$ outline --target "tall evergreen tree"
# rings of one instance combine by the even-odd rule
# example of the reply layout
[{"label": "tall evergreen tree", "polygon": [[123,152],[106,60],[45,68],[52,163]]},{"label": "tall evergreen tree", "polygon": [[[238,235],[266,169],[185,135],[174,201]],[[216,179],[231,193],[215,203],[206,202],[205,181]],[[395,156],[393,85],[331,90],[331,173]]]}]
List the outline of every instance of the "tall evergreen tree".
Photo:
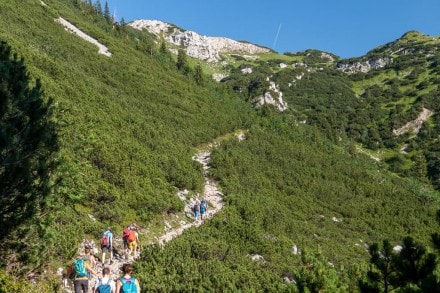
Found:
[{"label": "tall evergreen tree", "polygon": [[50,118],[51,101],[45,102],[43,98],[40,81],[37,79],[35,86],[31,88],[23,59],[19,60],[16,54],[11,59],[11,50],[7,42],[0,42],[0,49],[0,228],[0,240],[18,225],[24,221],[33,217],[41,211],[44,207],[46,196],[50,193],[49,178],[55,166],[53,156],[58,148],[55,127]]},{"label": "tall evergreen tree", "polygon": [[108,23],[112,23],[112,18],[109,7],[107,0],[105,3],[104,10],[104,17]]},{"label": "tall evergreen tree", "polygon": [[163,37],[163,35],[161,38],[159,52],[164,55],[167,55],[169,52],[166,46],[166,43]]},{"label": "tall evergreen tree", "polygon": [[96,13],[100,16],[104,15],[103,14],[102,6],[101,4],[101,0],[97,0],[95,4]]},{"label": "tall evergreen tree", "polygon": [[196,82],[198,85],[202,85],[203,83],[203,72],[202,68],[200,64],[198,64],[195,66],[194,73],[194,78]]},{"label": "tall evergreen tree", "polygon": [[410,237],[405,237],[403,241],[403,245],[400,251],[394,251],[389,241],[383,240],[383,248],[381,251],[376,243],[370,246],[371,267],[367,274],[367,280],[360,281],[359,286],[361,292],[390,292],[396,290],[401,290],[398,292],[437,292],[439,285],[434,274],[437,264],[437,259],[435,254],[427,252],[426,248],[422,245],[416,242]]},{"label": "tall evergreen tree", "polygon": [[187,57],[182,39],[181,38],[180,46],[178,50],[177,60],[176,65],[179,71],[180,70],[184,70],[187,65]]}]

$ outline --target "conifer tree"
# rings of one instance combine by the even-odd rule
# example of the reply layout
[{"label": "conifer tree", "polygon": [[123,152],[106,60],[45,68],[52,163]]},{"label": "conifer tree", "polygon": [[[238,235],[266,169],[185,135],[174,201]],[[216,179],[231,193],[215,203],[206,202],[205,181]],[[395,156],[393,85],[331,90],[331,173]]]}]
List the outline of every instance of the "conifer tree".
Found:
[{"label": "conifer tree", "polygon": [[33,217],[44,207],[46,196],[50,194],[49,178],[55,167],[53,156],[58,148],[54,124],[50,119],[51,101],[45,102],[43,98],[40,81],[37,79],[35,86],[31,88],[23,59],[18,60],[16,53],[11,59],[11,50],[7,42],[0,42],[0,49],[0,228],[0,240],[16,227],[24,221]]},{"label": "conifer tree", "polygon": [[105,20],[109,23],[112,23],[112,18],[109,7],[107,0],[105,3],[104,10],[104,16]]},{"label": "conifer tree", "polygon": [[100,0],[97,0],[95,4],[95,8],[96,12],[100,17],[101,15],[102,17],[103,13],[101,2]]},{"label": "conifer tree", "polygon": [[177,62],[176,65],[179,71],[180,70],[184,70],[184,69],[187,65],[187,56],[184,48],[183,39],[181,39],[180,44],[180,46],[178,50]]},{"label": "conifer tree", "polygon": [[162,35],[161,39],[159,51],[161,54],[166,55],[168,54],[168,50],[166,46],[165,40],[164,39]]},{"label": "conifer tree", "polygon": [[195,66],[194,73],[194,78],[196,82],[198,85],[202,85],[203,83],[203,72],[202,68],[200,64],[198,64]]},{"label": "conifer tree", "polygon": [[383,248],[381,251],[376,243],[370,246],[371,267],[367,274],[367,280],[360,281],[359,286],[361,292],[390,292],[398,289],[404,292],[434,292],[433,289],[439,288],[439,284],[436,280],[434,273],[437,265],[437,258],[435,254],[427,252],[426,248],[422,245],[416,242],[410,237],[405,237],[403,241],[403,245],[400,251],[395,251],[388,240],[383,240]]}]

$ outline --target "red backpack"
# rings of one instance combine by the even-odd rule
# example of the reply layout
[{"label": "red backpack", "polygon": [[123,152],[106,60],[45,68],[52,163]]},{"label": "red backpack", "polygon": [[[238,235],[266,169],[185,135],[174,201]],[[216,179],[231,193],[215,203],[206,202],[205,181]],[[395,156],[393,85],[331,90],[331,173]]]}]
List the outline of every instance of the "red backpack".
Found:
[{"label": "red backpack", "polygon": [[109,240],[107,234],[108,233],[103,233],[101,237],[100,242],[102,246],[108,246],[109,244]]},{"label": "red backpack", "polygon": [[130,233],[130,229],[129,228],[125,228],[123,231],[123,239],[128,239]]}]

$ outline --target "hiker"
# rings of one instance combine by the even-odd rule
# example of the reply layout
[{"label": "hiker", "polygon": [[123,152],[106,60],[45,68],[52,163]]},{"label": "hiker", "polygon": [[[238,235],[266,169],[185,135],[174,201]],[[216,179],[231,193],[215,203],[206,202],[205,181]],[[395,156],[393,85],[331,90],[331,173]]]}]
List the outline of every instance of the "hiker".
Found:
[{"label": "hiker", "polygon": [[123,231],[123,238],[122,236],[123,242],[123,246],[125,254],[127,254],[129,250],[128,247],[129,242],[128,239],[130,233],[131,227],[132,226],[127,226]]},{"label": "hiker", "polygon": [[94,289],[93,293],[102,293],[106,292],[111,293],[115,293],[116,288],[116,284],[115,283],[110,277],[110,270],[108,267],[104,267],[102,271],[102,278],[99,278],[96,283]]},{"label": "hiker", "polygon": [[139,281],[135,278],[131,277],[132,269],[132,265],[127,263],[123,265],[122,270],[124,274],[124,276],[119,278],[116,282],[116,292],[122,292],[139,293],[141,292],[140,287]]},{"label": "hiker", "polygon": [[74,293],[88,293],[89,281],[89,273],[98,278],[98,274],[91,268],[89,263],[83,260],[84,256],[79,255],[73,263],[69,267],[67,275],[73,280],[74,288]]},{"label": "hiker", "polygon": [[193,207],[194,216],[196,221],[198,220],[200,211],[200,207],[198,202],[196,202]]},{"label": "hiker", "polygon": [[128,246],[129,250],[128,252],[128,256],[130,256],[133,251],[133,255],[134,259],[137,255],[137,252],[139,244],[139,236],[137,232],[135,227],[130,228],[130,232],[127,239],[128,241]]},{"label": "hiker", "polygon": [[204,216],[207,211],[207,206],[208,208],[207,201],[204,199],[203,199],[200,205],[200,216],[202,221],[204,218]]},{"label": "hiker", "polygon": [[113,262],[113,238],[113,234],[110,227],[107,228],[107,229],[102,235],[100,240],[102,252],[102,266],[106,265],[105,264],[105,255],[108,251],[109,255],[109,264],[112,264]]},{"label": "hiker", "polygon": [[[92,254],[91,249],[89,246],[85,246],[85,253],[82,259],[90,265],[90,268],[95,269],[96,261],[96,259],[94,255]],[[89,272],[89,276],[90,278],[90,274]]]}]

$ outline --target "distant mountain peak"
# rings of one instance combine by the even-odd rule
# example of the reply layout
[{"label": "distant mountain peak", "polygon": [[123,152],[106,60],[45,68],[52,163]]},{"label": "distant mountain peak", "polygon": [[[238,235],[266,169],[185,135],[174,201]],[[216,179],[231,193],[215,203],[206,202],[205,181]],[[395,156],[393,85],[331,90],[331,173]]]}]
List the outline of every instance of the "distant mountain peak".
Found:
[{"label": "distant mountain peak", "polygon": [[270,52],[270,49],[249,43],[237,41],[223,37],[213,37],[201,35],[195,32],[183,29],[171,24],[157,20],[136,20],[128,24],[139,31],[144,29],[158,36],[163,36],[165,40],[177,48],[182,44],[185,46],[187,55],[199,59],[211,62],[216,62],[221,60],[220,54],[224,53],[257,54]]}]

